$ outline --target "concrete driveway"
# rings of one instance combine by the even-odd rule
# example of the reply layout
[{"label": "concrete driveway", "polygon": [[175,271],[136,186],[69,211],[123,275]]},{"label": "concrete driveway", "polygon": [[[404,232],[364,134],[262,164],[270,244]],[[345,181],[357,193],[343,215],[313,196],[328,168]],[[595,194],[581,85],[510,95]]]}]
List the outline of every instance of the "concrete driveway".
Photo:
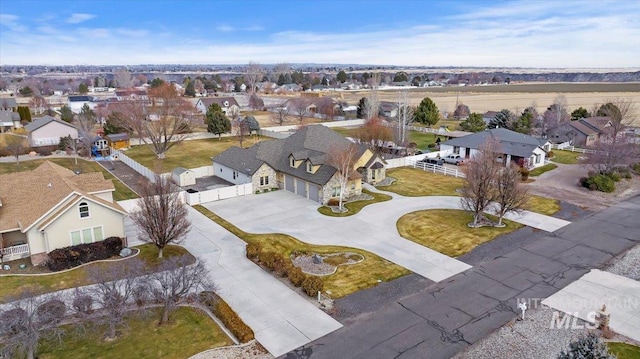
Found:
[{"label": "concrete driveway", "polygon": [[[245,253],[246,243],[241,240],[189,206],[189,217],[193,227],[182,245],[207,265],[212,279],[218,288],[217,292],[239,315],[254,331],[256,339],[275,357],[279,356],[339,329],[342,325],[331,317],[246,258]],[[141,243],[137,238],[136,228],[128,217],[126,223],[126,234],[130,246]],[[135,199],[119,202],[128,212],[135,206]]]}]

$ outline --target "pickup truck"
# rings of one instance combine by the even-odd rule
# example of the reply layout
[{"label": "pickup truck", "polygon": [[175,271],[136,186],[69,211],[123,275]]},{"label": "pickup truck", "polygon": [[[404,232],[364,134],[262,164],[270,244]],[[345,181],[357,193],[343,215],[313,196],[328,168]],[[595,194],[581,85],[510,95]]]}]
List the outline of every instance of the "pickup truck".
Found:
[{"label": "pickup truck", "polygon": [[462,165],[464,163],[464,159],[462,156],[453,154],[454,155],[448,155],[444,157],[444,162],[446,163],[458,165]]},{"label": "pickup truck", "polygon": [[444,160],[440,158],[425,158],[417,162],[421,163],[430,164],[442,166],[444,164]]}]

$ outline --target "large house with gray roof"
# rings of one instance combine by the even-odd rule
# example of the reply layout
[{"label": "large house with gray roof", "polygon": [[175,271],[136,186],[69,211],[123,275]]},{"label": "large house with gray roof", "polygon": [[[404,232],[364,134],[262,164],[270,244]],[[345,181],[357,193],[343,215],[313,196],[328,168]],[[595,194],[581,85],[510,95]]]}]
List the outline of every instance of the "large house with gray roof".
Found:
[{"label": "large house with gray roof", "polygon": [[500,148],[503,162],[508,163],[512,162],[530,168],[540,167],[545,164],[546,152],[544,148],[544,144],[538,139],[528,135],[502,128],[490,129],[465,136],[451,139],[440,144],[441,151],[445,151],[452,154],[458,154],[465,158],[472,158],[478,151],[480,147],[488,141],[496,141]]},{"label": "large house with gray roof", "polygon": [[72,139],[79,139],[79,134],[78,129],[72,125],[66,122],[47,115],[39,118],[34,118],[33,121],[23,127],[28,131],[28,140],[31,147],[50,146],[58,145],[61,137],[71,136]]},{"label": "large house with gray roof", "polygon": [[600,136],[609,134],[611,130],[611,121],[609,117],[590,117],[588,118],[583,118],[576,121],[569,121],[547,131],[547,138],[554,143],[568,143],[574,146],[590,147],[596,144],[600,138]]},{"label": "large house with gray roof", "polygon": [[[322,125],[310,125],[299,130],[287,138],[263,141],[249,148],[232,147],[212,158],[214,175],[234,184],[252,183],[253,192],[260,192],[278,188],[292,192],[319,203],[326,204],[333,198],[339,197],[341,188],[337,177],[337,169],[328,163],[329,152],[333,149],[354,144],[339,134]],[[385,179],[385,161],[365,146],[357,145],[357,151],[353,174],[350,179],[343,198],[361,194],[362,182],[375,184]]]}]

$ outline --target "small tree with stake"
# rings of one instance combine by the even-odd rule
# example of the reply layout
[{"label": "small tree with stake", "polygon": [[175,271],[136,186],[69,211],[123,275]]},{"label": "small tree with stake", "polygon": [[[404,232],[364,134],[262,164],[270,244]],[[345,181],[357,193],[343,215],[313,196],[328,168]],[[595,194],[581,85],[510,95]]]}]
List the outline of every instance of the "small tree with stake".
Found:
[{"label": "small tree with stake", "polygon": [[156,174],[153,182],[149,181],[141,185],[140,198],[137,202],[137,209],[131,215],[132,220],[138,227],[140,238],[144,241],[154,244],[158,249],[158,258],[163,258],[163,250],[166,245],[173,243],[179,243],[183,241],[191,226],[188,216],[188,211],[187,207],[181,198],[180,193],[174,185],[166,178]]},{"label": "small tree with stake", "polygon": [[343,146],[334,146],[328,155],[327,162],[330,166],[336,168],[336,175],[340,186],[339,203],[339,210],[344,211],[344,195],[346,191],[349,180],[357,173],[353,168],[357,160],[358,148],[356,144],[351,143]]},{"label": "small tree with stake", "polygon": [[466,163],[464,171],[466,176],[464,185],[462,189],[462,205],[464,209],[473,213],[473,222],[469,225],[476,228],[481,214],[495,198],[495,191],[493,185],[499,164],[496,160],[497,150],[498,144],[493,141],[486,141],[472,159]]}]

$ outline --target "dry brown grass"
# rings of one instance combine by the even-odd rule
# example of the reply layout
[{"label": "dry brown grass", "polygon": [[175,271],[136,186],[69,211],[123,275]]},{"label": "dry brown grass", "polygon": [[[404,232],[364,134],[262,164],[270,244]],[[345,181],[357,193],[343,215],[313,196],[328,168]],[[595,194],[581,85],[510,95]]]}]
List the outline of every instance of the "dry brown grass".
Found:
[{"label": "dry brown grass", "polygon": [[[249,115],[254,116],[259,123],[261,128],[279,126],[279,124],[275,123],[272,119],[272,113],[265,111],[243,111],[242,115],[247,116]],[[287,121],[282,124],[284,126],[295,125],[299,125],[299,120],[296,116],[290,115]],[[307,124],[323,122],[320,119],[311,117],[304,117],[303,124]]]},{"label": "dry brown grass", "polygon": [[[464,103],[474,112],[483,113],[487,111],[506,109],[521,111],[530,106],[534,105],[539,112],[544,112],[558,94],[563,94],[566,98],[570,109],[572,110],[581,106],[591,111],[595,104],[601,104],[616,98],[635,102],[634,115],[636,125],[640,125],[640,83],[622,83],[618,84],[600,83],[589,84],[581,83],[554,83],[552,84],[522,84],[490,86],[449,87],[412,89],[408,92],[411,105],[417,105],[425,97],[430,97],[442,112],[453,112],[456,102]],[[327,95],[342,99],[351,104],[357,104],[358,100],[367,95],[367,91],[355,91],[353,92],[327,93]],[[387,101],[397,101],[398,93],[397,89],[387,91],[380,91],[380,100]]]}]

